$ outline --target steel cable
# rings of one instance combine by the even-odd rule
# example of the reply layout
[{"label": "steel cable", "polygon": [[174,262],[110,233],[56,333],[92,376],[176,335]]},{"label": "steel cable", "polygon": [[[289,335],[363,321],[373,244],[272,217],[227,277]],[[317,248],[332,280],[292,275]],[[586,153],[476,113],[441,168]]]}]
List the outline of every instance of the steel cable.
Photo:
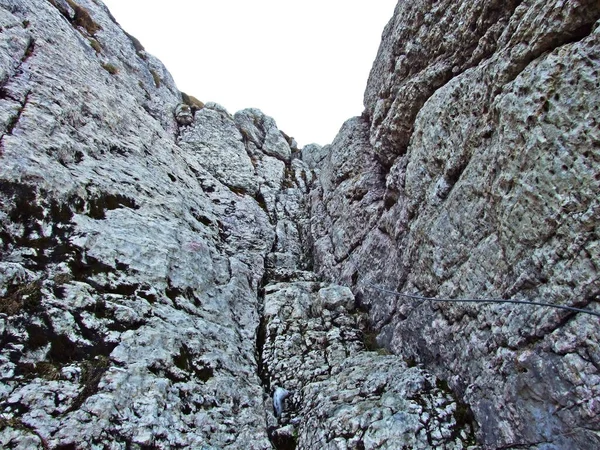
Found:
[{"label": "steel cable", "polygon": [[573,312],[579,312],[600,317],[600,313],[586,309],[576,308],[576,307],[526,300],[500,299],[461,299],[439,298],[426,297],[413,294],[406,294],[391,290],[382,288],[371,284],[367,284],[365,285],[380,291],[398,296],[419,300],[438,302],[460,302],[483,303],[505,303],[549,307],[566,310]]}]

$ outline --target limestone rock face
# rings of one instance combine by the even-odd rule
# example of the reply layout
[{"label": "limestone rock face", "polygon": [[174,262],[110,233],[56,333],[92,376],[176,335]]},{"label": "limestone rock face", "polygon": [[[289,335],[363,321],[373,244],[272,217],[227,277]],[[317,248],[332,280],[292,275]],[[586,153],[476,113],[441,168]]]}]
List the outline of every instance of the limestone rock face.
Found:
[{"label": "limestone rock face", "polygon": [[422,369],[410,368],[399,357],[366,350],[364,332],[365,314],[355,310],[355,299],[350,288],[314,282],[273,283],[265,286],[262,364],[263,375],[276,392],[283,385],[290,393],[284,412],[279,419],[279,427],[272,432],[272,440],[279,449],[293,444],[299,449],[316,449],[360,448],[371,449],[428,448],[465,449],[474,442],[473,427],[462,419],[463,406],[458,403],[446,386]]},{"label": "limestone rock face", "polygon": [[[196,113],[194,125],[182,130],[179,142],[182,149],[197,158],[198,164],[203,166],[217,179],[231,188],[253,195],[258,190],[258,185],[255,179],[254,167],[243,143],[242,136],[233,119],[225,110],[212,109],[207,107]],[[222,163],[227,160],[227,164]]]},{"label": "limestone rock face", "polygon": [[274,120],[255,109],[246,109],[235,113],[235,120],[244,137],[255,146],[266,154],[286,161],[290,159],[291,153],[290,147],[284,136],[278,129]]},{"label": "limestone rock face", "polygon": [[[270,448],[263,405],[265,393],[256,371],[255,334],[259,321],[257,290],[264,273],[264,260],[276,237],[273,223],[258,202],[242,192],[253,193],[259,186],[234,121],[215,109],[198,111],[195,125],[180,130],[173,114],[182,97],[165,68],[124,33],[99,2],[89,1],[0,1],[2,80],[0,162],[0,273],[1,375],[0,390],[0,448]],[[206,145],[221,153],[222,173],[215,169],[219,165],[202,156]],[[218,178],[243,191],[234,193]],[[237,170],[237,177],[225,178]]]},{"label": "limestone rock face", "polygon": [[[356,446],[382,446],[387,436],[405,435],[408,446],[423,428],[421,415],[440,406],[428,403],[436,379],[430,374],[403,373],[400,357],[388,356],[395,373],[367,377],[372,355],[364,351],[362,332],[366,316],[354,312],[355,298],[350,289],[320,281],[313,264],[308,194],[316,179],[315,170],[299,159],[294,140],[278,130],[275,121],[254,108],[231,115],[217,103],[189,107],[191,97],[178,91],[167,71],[132,37],[123,32],[100,2],[93,0],[0,0],[0,354],[0,447],[23,449],[142,449],[146,448],[243,449],[279,448],[282,439],[310,449],[315,438],[331,448],[346,440]],[[353,405],[352,388],[361,385],[364,392],[357,407],[380,422],[362,420],[358,428],[337,414],[319,430],[289,419],[319,420],[330,405]],[[435,442],[463,442],[451,410],[454,400],[443,393],[443,419],[425,428],[439,431]],[[309,327],[319,345],[298,342],[298,327]],[[353,355],[363,372],[346,374],[340,367]],[[341,382],[349,394],[335,399],[330,391]],[[390,421],[391,415],[406,410],[411,422]],[[276,418],[271,397],[275,391],[281,400]],[[324,383],[328,403],[321,404],[319,383]],[[415,401],[407,403],[400,394],[405,387]],[[280,393],[291,391],[289,406]],[[394,401],[382,398],[388,390]]]},{"label": "limestone rock face", "polygon": [[593,0],[400,2],[386,30],[365,94],[365,114],[347,121],[332,144],[301,149],[262,111],[249,108],[232,115],[216,102],[203,103],[179,91],[165,68],[117,24],[99,0],[0,0],[0,447],[22,449],[428,449],[594,449],[600,447],[600,330],[596,316],[548,308],[503,304],[425,302],[396,296],[394,291],[432,297],[526,299],[599,310],[600,139],[597,108],[600,73],[600,5]]},{"label": "limestone rock face", "polygon": [[597,317],[549,308],[505,304],[431,303],[390,295],[379,288],[430,297],[453,298],[499,298],[529,300],[582,307],[599,312],[600,210],[598,110],[600,71],[600,3],[593,1],[531,1],[400,2],[386,30],[365,94],[365,115],[347,122],[323,159],[311,196],[315,268],[323,276],[350,287],[367,310],[379,343],[405,360],[435,372],[472,411],[478,439],[486,448],[587,449],[598,448],[600,381],[600,330]]}]

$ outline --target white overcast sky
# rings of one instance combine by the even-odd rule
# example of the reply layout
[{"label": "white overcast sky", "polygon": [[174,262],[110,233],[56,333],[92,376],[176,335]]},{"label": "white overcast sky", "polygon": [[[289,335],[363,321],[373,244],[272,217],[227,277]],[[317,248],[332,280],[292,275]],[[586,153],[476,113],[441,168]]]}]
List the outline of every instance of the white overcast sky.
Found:
[{"label": "white overcast sky", "polygon": [[397,0],[103,0],[123,28],[141,41],[148,52],[161,59],[174,78],[179,89],[205,102],[214,101],[224,106],[232,113],[248,107],[256,107],[275,119],[280,129],[296,139],[301,146],[314,142],[324,145],[332,141],[344,121],[353,116],[360,115],[363,110],[362,99],[370,69],[377,52],[384,27],[392,15]]}]

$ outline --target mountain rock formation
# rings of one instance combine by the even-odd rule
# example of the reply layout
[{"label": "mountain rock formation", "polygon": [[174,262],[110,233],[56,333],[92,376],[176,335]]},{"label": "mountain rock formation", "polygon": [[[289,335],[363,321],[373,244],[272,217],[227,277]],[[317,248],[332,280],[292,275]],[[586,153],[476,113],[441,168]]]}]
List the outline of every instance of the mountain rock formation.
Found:
[{"label": "mountain rock formation", "polygon": [[300,148],[257,108],[231,114],[216,103],[203,104],[178,90],[165,67],[120,27],[100,0],[0,0],[0,447],[20,449],[495,449],[596,449],[600,444],[600,328],[597,316],[558,309],[510,304],[431,302],[394,295],[393,291],[437,298],[497,298],[541,301],[599,311],[600,135],[597,92],[600,85],[600,3],[591,0],[471,1],[400,1],[387,28],[366,89],[364,114],[345,123],[332,145]]}]

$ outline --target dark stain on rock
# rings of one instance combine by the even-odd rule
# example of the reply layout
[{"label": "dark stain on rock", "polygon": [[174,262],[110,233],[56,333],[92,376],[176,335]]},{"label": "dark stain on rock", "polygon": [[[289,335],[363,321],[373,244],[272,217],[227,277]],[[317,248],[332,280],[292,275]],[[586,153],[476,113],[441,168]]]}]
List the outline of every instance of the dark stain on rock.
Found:
[{"label": "dark stain on rock", "polygon": [[[449,386],[446,380],[438,379],[436,381],[436,388],[452,397],[456,404],[456,409],[454,413],[454,418],[456,423],[452,428],[452,440],[459,439],[464,440],[464,443],[468,445],[476,445],[476,439],[475,432],[477,428],[477,424],[473,412],[468,404],[461,402],[457,397],[453,390]],[[466,441],[461,435],[461,430],[467,433]]]},{"label": "dark stain on rock", "polygon": [[186,299],[198,307],[201,306],[201,302],[196,296],[193,289],[191,287],[187,287],[183,290],[179,288],[172,286],[170,280],[168,280],[169,283],[167,288],[165,291],[166,296],[172,301],[176,304],[178,296]]},{"label": "dark stain on rock", "polygon": [[203,365],[199,367],[193,360],[193,356],[186,344],[182,344],[179,354],[173,357],[173,363],[180,369],[184,371],[193,373],[195,377],[204,382],[206,382],[214,376],[214,369],[209,366]]},{"label": "dark stain on rock", "polygon": [[192,214],[195,219],[199,222],[208,227],[210,227],[214,224],[212,220],[196,211],[192,211]]},{"label": "dark stain on rock", "polygon": [[60,444],[53,448],[56,450],[77,450],[77,448],[76,444],[70,443],[66,444]]},{"label": "dark stain on rock", "polygon": [[158,299],[157,296],[153,293],[151,292],[150,288],[141,288],[136,294],[140,297],[146,300],[151,304],[155,304]]},{"label": "dark stain on rock", "polygon": [[[9,120],[6,127],[6,135],[12,135],[13,132],[20,120],[23,112],[28,103],[29,99],[29,93],[27,93],[20,106],[18,110]],[[27,57],[27,51],[24,57]],[[29,46],[28,49],[29,52]]]},{"label": "dark stain on rock", "polygon": [[110,365],[107,356],[98,356],[83,363],[81,381],[83,388],[68,409],[66,413],[78,410],[85,402],[88,398],[98,392],[98,386],[102,377]]},{"label": "dark stain on rock", "polygon": [[87,9],[80,6],[72,0],[66,0],[67,4],[72,8],[73,14],[62,4],[57,2],[54,0],[48,0],[65,18],[75,29],[85,29],[90,36],[94,36],[96,32],[102,29],[102,27],[93,21]]},{"label": "dark stain on rock", "polygon": [[0,237],[3,243],[3,250],[8,251],[11,246],[32,249],[32,251],[25,255],[26,261],[24,265],[29,269],[42,270],[50,263],[58,263],[75,259],[81,259],[80,250],[73,246],[69,241],[73,228],[71,222],[73,214],[71,207],[66,203],[61,203],[54,199],[49,198],[47,193],[29,185],[9,182],[0,182],[0,203],[4,209],[8,211],[7,215],[10,221],[22,230],[20,234],[11,233],[8,228],[0,227]]},{"label": "dark stain on rock", "polygon": [[30,39],[27,46],[21,61],[24,62],[32,56],[34,52],[35,48],[35,41],[34,39]]},{"label": "dark stain on rock", "polygon": [[42,298],[41,285],[42,287],[40,280],[28,283],[9,287],[6,293],[3,297],[0,297],[0,313],[6,314],[10,316],[22,313],[32,313],[40,310],[40,305]]},{"label": "dark stain on rock", "polygon": [[138,39],[132,35],[126,32],[124,32],[127,37],[131,42],[136,52],[140,58],[146,60],[147,58],[144,47]]},{"label": "dark stain on rock", "polygon": [[121,208],[128,208],[136,210],[140,207],[136,204],[135,200],[120,194],[115,194],[103,193],[90,197],[88,200],[88,210],[87,215],[98,220],[106,219],[106,211]]},{"label": "dark stain on rock", "polygon": [[269,439],[274,449],[279,450],[295,450],[297,446],[297,437],[293,435],[289,435],[281,433],[277,433],[277,428],[272,427],[267,430],[268,432]]}]

